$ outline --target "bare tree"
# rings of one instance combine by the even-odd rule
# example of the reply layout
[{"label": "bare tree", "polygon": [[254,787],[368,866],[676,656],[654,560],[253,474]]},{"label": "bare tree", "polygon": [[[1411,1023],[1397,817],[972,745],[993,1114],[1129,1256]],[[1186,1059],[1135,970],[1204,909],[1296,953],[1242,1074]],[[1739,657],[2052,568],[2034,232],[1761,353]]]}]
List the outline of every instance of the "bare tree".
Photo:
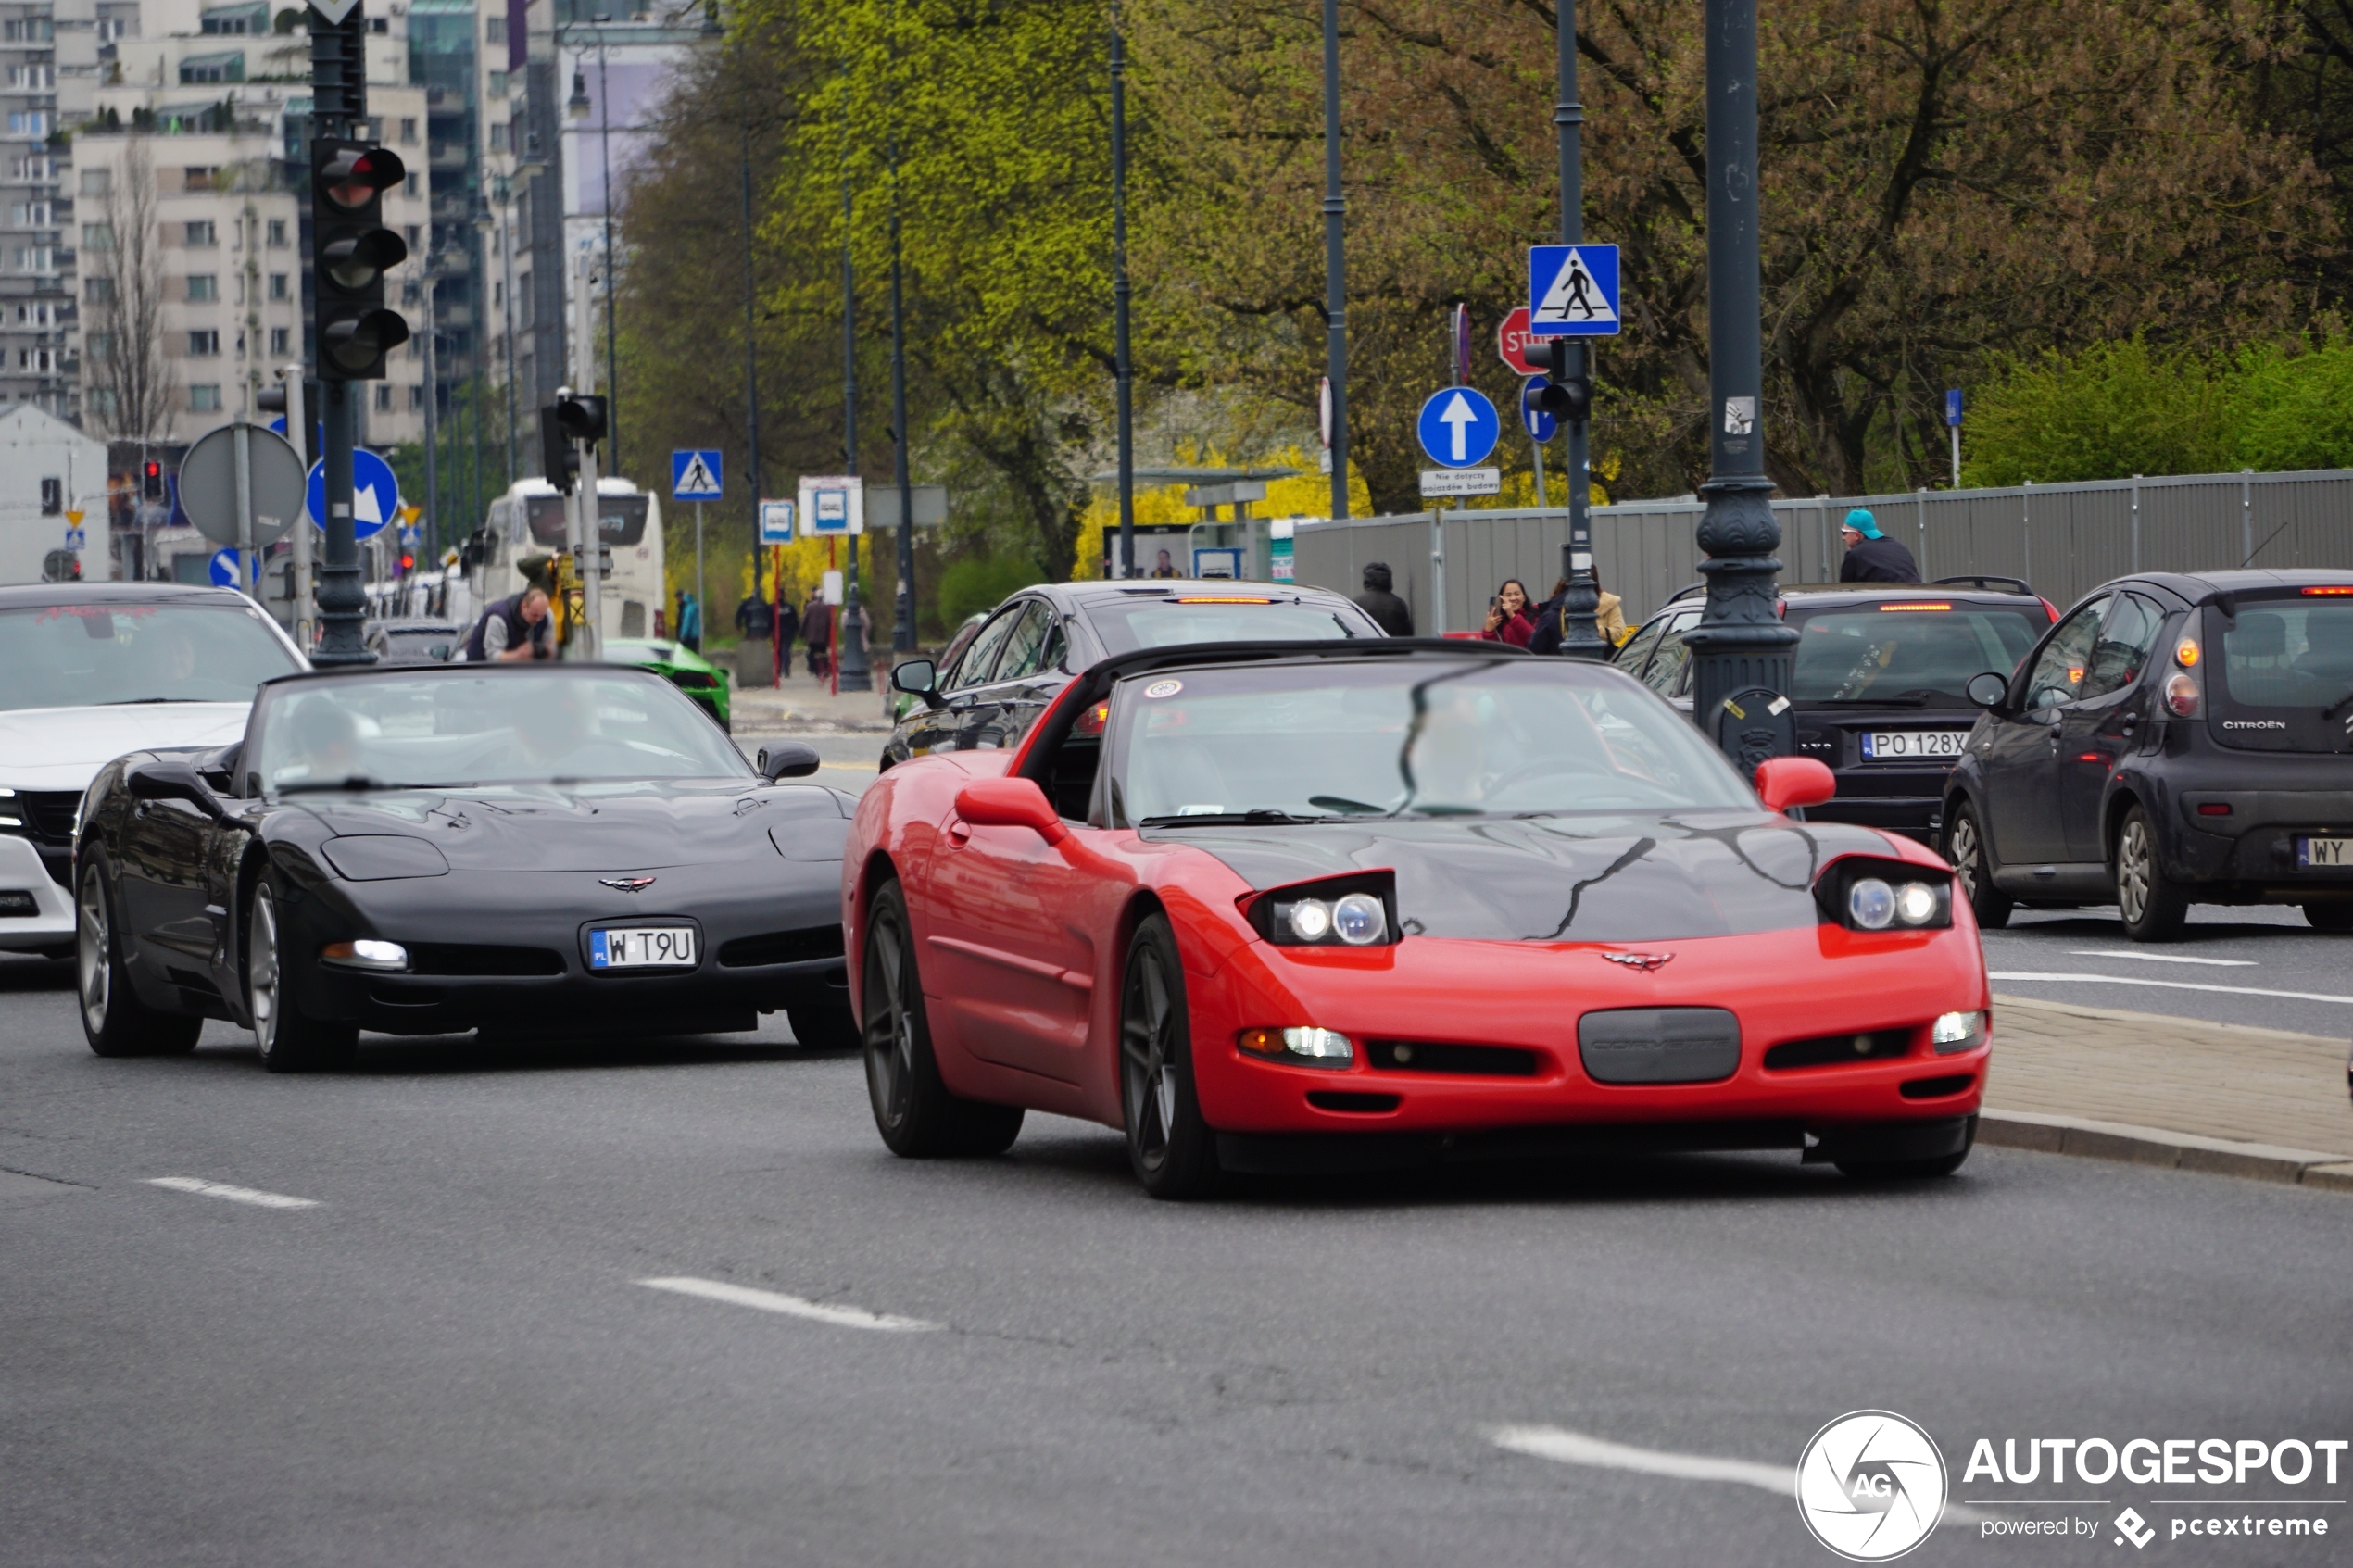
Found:
[{"label": "bare tree", "polygon": [[94,411],[107,434],[122,439],[159,439],[170,428],[177,386],[163,347],[164,274],[161,238],[156,215],[156,182],[145,135],[128,136],[124,157],[102,203],[106,220],[103,245],[83,245],[84,275],[107,281],[92,304],[92,319],[99,342],[93,346],[91,385],[99,395]]}]

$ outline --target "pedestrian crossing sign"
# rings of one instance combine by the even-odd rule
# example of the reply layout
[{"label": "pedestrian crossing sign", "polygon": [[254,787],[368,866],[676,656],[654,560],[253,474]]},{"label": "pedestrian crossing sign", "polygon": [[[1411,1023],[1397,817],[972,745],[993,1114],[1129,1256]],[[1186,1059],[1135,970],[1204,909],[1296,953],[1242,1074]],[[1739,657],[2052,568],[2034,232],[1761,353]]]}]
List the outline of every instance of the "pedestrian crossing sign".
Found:
[{"label": "pedestrian crossing sign", "polygon": [[683,449],[673,452],[673,498],[679,500],[718,500],[723,496],[721,452],[713,449]]},{"label": "pedestrian crossing sign", "polygon": [[1536,337],[1618,335],[1620,326],[1619,254],[1615,245],[1537,245],[1529,248],[1529,334]]}]

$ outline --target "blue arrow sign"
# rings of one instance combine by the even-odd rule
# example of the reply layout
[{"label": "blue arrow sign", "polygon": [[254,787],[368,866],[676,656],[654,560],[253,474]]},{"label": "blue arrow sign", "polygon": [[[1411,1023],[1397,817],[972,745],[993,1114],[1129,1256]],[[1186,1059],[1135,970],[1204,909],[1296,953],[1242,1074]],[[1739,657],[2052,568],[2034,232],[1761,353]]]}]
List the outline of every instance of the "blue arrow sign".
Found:
[{"label": "blue arrow sign", "polygon": [[[396,517],[401,501],[396,478],[385,460],[365,448],[355,448],[353,455],[355,538],[365,539],[373,535]],[[323,461],[310,467],[308,508],[314,522],[323,530],[326,511],[324,494]]]},{"label": "blue arrow sign", "polygon": [[673,452],[673,488],[674,500],[719,500],[723,496],[722,453],[714,449],[685,449]]},{"label": "blue arrow sign", "polygon": [[1537,245],[1529,248],[1529,332],[1531,336],[1617,336],[1620,329],[1618,247],[1613,245]]},{"label": "blue arrow sign", "polygon": [[208,565],[209,580],[215,586],[240,587],[237,558],[239,553],[232,547],[220,549],[210,558]]},{"label": "blue arrow sign", "polygon": [[1530,437],[1540,444],[1549,442],[1557,432],[1557,419],[1548,410],[1536,405],[1535,398],[1553,384],[1543,376],[1528,378],[1520,405],[1524,424]]},{"label": "blue arrow sign", "polygon": [[1492,453],[1500,435],[1500,419],[1494,405],[1478,390],[1465,386],[1443,388],[1424,403],[1416,426],[1421,446],[1432,460],[1446,467],[1464,468],[1479,465]]}]

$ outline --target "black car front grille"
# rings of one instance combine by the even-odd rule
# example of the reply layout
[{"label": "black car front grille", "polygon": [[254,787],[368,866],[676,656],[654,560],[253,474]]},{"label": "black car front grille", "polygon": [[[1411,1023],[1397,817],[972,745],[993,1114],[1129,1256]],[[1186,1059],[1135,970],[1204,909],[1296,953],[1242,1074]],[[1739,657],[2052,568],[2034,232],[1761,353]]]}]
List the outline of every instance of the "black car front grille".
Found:
[{"label": "black car front grille", "polygon": [[82,797],[79,791],[20,791],[18,797],[28,834],[36,843],[53,847],[67,847],[71,845],[74,821]]},{"label": "black car front grille", "polygon": [[1367,1042],[1367,1063],[1376,1070],[1404,1071],[1450,1074],[1521,1077],[1536,1077],[1540,1064],[1537,1052],[1525,1048],[1406,1040],[1375,1039]]},{"label": "black car front grille", "polygon": [[468,944],[408,944],[409,972],[422,975],[485,978],[559,976],[566,972],[563,959],[558,952],[537,947]]},{"label": "black car front grille", "polygon": [[1768,1048],[1762,1061],[1768,1070],[1784,1070],[1897,1059],[1910,1054],[1917,1030],[1902,1028],[1828,1035],[1783,1042]]},{"label": "black car front grille", "polygon": [[717,962],[724,968],[752,967],[812,961],[843,956],[845,949],[842,929],[837,924],[764,934],[732,940],[720,947]]}]

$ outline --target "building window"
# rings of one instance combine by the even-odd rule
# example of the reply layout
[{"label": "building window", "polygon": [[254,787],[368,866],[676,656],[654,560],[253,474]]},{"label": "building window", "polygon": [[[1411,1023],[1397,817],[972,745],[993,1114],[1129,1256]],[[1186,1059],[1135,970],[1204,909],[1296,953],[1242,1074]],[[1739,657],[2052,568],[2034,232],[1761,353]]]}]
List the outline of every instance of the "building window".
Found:
[{"label": "building window", "polygon": [[206,303],[218,301],[219,296],[216,275],[191,275],[186,280],[187,290],[186,298],[191,303]]},{"label": "building window", "polygon": [[286,355],[289,351],[289,330],[283,327],[270,329],[270,352],[273,357]]},{"label": "building window", "polygon": [[410,412],[422,412],[424,407],[424,388],[420,383],[409,386],[409,408]]},{"label": "building window", "polygon": [[240,83],[245,80],[244,52],[239,52],[187,57],[181,62],[178,80],[182,84],[222,83]]},{"label": "building window", "polygon": [[182,170],[182,189],[189,192],[200,192],[212,190],[217,170],[210,167],[188,167]]},{"label": "building window", "polygon": [[412,118],[405,118],[400,120],[400,140],[403,144],[415,145],[419,138],[418,120]]},{"label": "building window", "polygon": [[192,248],[208,248],[218,246],[216,225],[212,220],[188,220],[184,227],[186,245]]},{"label": "building window", "polygon": [[92,304],[104,304],[112,302],[116,296],[113,279],[109,276],[91,276],[85,280],[85,296]]},{"label": "building window", "polygon": [[221,407],[221,387],[218,384],[192,384],[189,388],[189,408],[192,412],[218,412]]},{"label": "building window", "polygon": [[90,357],[95,359],[108,358],[112,351],[112,334],[104,332],[90,332],[84,339],[86,351]]},{"label": "building window", "polygon": [[405,225],[405,242],[411,257],[420,254],[422,238],[422,226],[415,224]]},{"label": "building window", "polygon": [[188,353],[191,358],[217,357],[220,352],[220,335],[217,330],[195,330],[188,332]]},{"label": "building window", "polygon": [[287,224],[283,219],[271,219],[267,221],[267,244],[272,247],[283,247],[288,244]]},{"label": "building window", "polygon": [[111,223],[99,222],[82,224],[82,249],[94,253],[110,253],[116,249],[116,238]]},{"label": "building window", "polygon": [[391,412],[393,408],[392,389],[389,384],[379,383],[374,388],[374,403],[376,410],[380,412]]},{"label": "building window", "polygon": [[111,187],[110,169],[104,166],[82,169],[80,173],[79,188],[82,196],[101,197],[109,194]]},{"label": "building window", "polygon": [[268,299],[274,301],[283,301],[289,297],[290,274],[273,273],[269,275],[268,285]]},{"label": "building window", "polygon": [[485,39],[488,44],[503,45],[507,43],[507,17],[502,14],[493,14],[485,19]]},{"label": "building window", "polygon": [[46,111],[12,111],[7,114],[7,130],[11,135],[35,136],[47,136],[51,128],[51,115]]},{"label": "building window", "polygon": [[504,99],[509,92],[508,72],[504,70],[493,70],[488,73],[488,82],[487,93],[490,97]]}]

